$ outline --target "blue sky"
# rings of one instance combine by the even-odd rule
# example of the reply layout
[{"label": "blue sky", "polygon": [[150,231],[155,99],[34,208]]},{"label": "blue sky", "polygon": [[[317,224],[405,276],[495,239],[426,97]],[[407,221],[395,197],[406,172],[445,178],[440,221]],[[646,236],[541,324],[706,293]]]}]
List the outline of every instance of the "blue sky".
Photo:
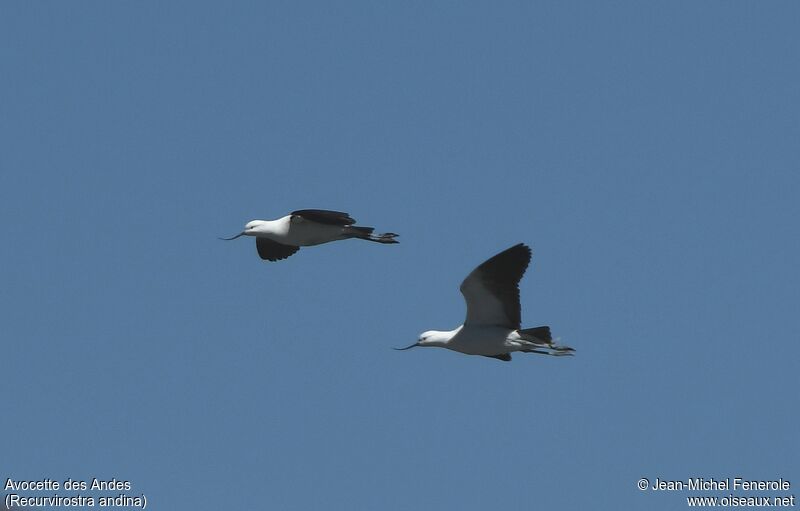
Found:
[{"label": "blue sky", "polygon": [[[678,509],[688,493],[639,492],[637,479],[726,478],[800,480],[798,469],[798,250],[800,131],[800,5],[790,2],[235,2],[15,2],[0,6],[0,216],[3,220],[0,251],[3,399],[1,476],[19,479],[125,479],[157,509],[459,509]],[[478,263],[519,241],[534,248],[533,262],[521,285],[524,326],[546,325],[579,355],[570,360],[518,355],[511,364],[439,350],[391,351],[414,341],[422,330],[455,328],[464,318],[459,283]],[[274,218],[299,208],[341,209],[367,225],[402,234],[399,246],[347,241],[304,250],[282,263],[263,263],[250,239],[220,242],[254,218]]]}]

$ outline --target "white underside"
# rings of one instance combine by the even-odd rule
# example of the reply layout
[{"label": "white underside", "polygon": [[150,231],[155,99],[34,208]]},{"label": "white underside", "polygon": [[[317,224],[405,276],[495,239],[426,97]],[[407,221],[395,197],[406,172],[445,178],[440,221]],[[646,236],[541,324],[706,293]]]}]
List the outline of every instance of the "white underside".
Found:
[{"label": "white underside", "polygon": [[307,221],[297,216],[293,222],[290,216],[286,216],[280,219],[272,221],[265,221],[255,229],[245,234],[252,236],[267,238],[282,244],[297,246],[311,246],[349,238],[345,232],[346,227],[323,224]]},{"label": "white underside", "polygon": [[490,356],[518,351],[530,348],[529,343],[522,341],[517,331],[502,327],[492,326],[467,326],[463,325],[452,332],[454,334],[444,347],[461,353],[473,355],[486,355]]}]

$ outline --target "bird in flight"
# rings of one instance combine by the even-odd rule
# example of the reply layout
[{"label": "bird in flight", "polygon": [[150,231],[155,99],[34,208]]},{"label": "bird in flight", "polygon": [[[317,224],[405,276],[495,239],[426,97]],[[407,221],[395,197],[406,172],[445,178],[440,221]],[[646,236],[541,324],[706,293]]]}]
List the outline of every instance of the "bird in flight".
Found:
[{"label": "bird in flight", "polygon": [[533,353],[556,356],[572,355],[575,349],[553,343],[549,326],[521,329],[519,283],[531,259],[531,248],[520,243],[488,259],[469,274],[460,287],[467,306],[467,314],[463,325],[451,331],[440,331],[432,330],[422,333],[417,342],[404,348],[394,348],[398,350],[406,350],[415,347],[440,347],[471,355],[479,355],[510,362],[512,352]]},{"label": "bird in flight", "polygon": [[263,260],[274,261],[283,260],[297,252],[301,246],[311,246],[344,239],[355,238],[386,244],[398,243],[396,233],[373,234],[374,228],[354,225],[357,221],[344,212],[316,209],[297,210],[277,220],[253,220],[247,223],[243,232],[229,238],[219,238],[225,240],[232,240],[244,235],[255,237],[258,254]]}]

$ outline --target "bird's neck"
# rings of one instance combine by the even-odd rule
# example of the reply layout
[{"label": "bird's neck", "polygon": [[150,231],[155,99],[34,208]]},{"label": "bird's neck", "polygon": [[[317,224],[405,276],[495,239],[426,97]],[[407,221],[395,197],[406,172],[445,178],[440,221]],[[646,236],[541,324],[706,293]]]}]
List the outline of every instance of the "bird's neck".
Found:
[{"label": "bird's neck", "polygon": [[279,219],[277,220],[266,220],[262,221],[254,230],[253,235],[266,234],[281,234],[288,230],[288,222],[283,222],[284,219]]},{"label": "bird's neck", "polygon": [[430,345],[435,346],[439,346],[443,347],[447,345],[460,330],[463,327],[459,327],[455,329],[450,331],[433,331],[433,335],[430,340]]}]

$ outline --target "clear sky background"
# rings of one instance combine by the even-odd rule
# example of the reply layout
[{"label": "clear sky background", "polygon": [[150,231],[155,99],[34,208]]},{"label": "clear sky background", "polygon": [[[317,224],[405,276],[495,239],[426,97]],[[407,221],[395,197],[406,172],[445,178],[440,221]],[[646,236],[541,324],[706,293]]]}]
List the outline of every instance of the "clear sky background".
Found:
[{"label": "clear sky background", "polygon": [[[682,509],[688,493],[640,492],[639,477],[789,479],[800,495],[798,376],[800,131],[800,6],[795,2],[309,2],[4,2],[0,8],[0,288],[2,398],[0,476],[21,479],[125,479],[157,509],[407,510]],[[394,352],[428,329],[452,329],[464,320],[460,281],[480,262],[519,241],[531,245],[535,257],[521,285],[524,326],[549,325],[562,342],[578,349],[574,359],[518,355],[509,363],[434,349]],[[300,207],[349,211],[362,224],[401,234],[399,246],[347,241],[304,250],[279,264],[259,260],[252,239],[221,242],[251,219],[273,219]]]}]

